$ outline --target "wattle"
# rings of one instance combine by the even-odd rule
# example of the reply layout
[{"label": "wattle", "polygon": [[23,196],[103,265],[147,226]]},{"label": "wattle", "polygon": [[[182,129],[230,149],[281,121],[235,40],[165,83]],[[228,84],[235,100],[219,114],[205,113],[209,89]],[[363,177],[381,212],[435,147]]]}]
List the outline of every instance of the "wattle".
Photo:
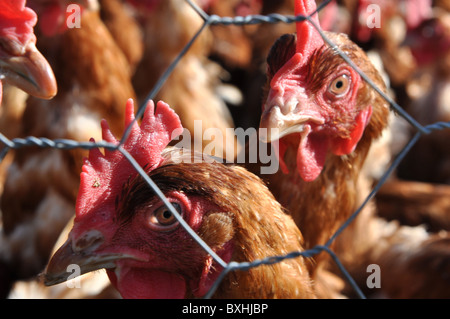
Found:
[{"label": "wattle", "polygon": [[175,273],[164,272],[157,270],[138,268],[128,268],[120,270],[118,276],[114,271],[110,270],[107,271],[110,280],[124,299],[181,299],[185,298],[186,290],[186,283],[183,277]]}]

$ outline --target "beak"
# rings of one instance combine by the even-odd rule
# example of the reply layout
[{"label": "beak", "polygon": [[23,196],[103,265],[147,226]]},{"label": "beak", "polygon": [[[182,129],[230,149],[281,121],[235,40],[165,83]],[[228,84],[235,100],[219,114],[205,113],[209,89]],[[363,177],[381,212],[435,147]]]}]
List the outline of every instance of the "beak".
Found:
[{"label": "beak", "polygon": [[112,268],[116,267],[115,260],[130,258],[135,259],[135,257],[120,253],[109,253],[103,254],[97,251],[100,246],[104,243],[104,237],[98,230],[92,230],[83,234],[76,242],[72,240],[70,236],[66,242],[55,252],[48,264],[45,271],[41,276],[45,285],[48,286],[58,284],[95,270]]},{"label": "beak", "polygon": [[51,67],[45,58],[37,49],[31,40],[26,46],[22,55],[14,55],[10,54],[5,51],[0,49],[0,74],[4,79],[4,81],[21,89],[31,95],[44,99],[51,99],[57,94],[57,86],[55,77]]},{"label": "beak", "polygon": [[[319,125],[324,124],[324,120],[319,118],[318,116],[304,114],[293,111],[298,107],[298,102],[292,101],[280,108],[279,104],[267,105],[266,103],[260,122],[260,139],[262,142],[269,143],[280,139],[285,136],[296,133],[304,134],[305,130],[305,125],[313,123]],[[284,109],[286,113],[282,112]]]}]

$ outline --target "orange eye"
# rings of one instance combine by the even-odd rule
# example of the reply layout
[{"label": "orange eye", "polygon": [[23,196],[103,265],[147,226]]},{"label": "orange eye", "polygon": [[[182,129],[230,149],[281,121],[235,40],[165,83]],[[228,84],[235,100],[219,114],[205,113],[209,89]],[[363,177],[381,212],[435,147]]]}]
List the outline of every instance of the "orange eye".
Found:
[{"label": "orange eye", "polygon": [[329,88],[328,91],[338,97],[342,96],[348,92],[350,85],[350,79],[348,75],[342,75],[334,79]]},{"label": "orange eye", "polygon": [[[172,213],[164,204],[150,213],[149,219],[150,225],[154,230],[158,230],[165,231],[173,229],[178,223],[178,221]],[[171,202],[172,206],[176,209],[178,213],[182,214],[182,210],[181,205],[175,202]]]}]

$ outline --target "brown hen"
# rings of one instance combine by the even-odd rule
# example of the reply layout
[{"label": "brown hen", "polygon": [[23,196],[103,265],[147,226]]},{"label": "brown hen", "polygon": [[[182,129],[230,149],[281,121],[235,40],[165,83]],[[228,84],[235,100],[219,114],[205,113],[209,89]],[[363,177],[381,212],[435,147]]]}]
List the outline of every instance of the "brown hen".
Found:
[{"label": "brown hen", "polygon": [[[389,110],[387,102],[338,54],[336,48],[345,53],[368,78],[382,91],[387,91],[381,77],[364,52],[344,35],[325,32],[326,37],[337,47],[329,46],[314,27],[306,21],[297,24],[297,35],[285,35],[276,42],[268,57],[268,87],[260,125],[263,129],[261,138],[267,141],[279,143],[279,159],[281,170],[276,174],[263,176],[275,196],[289,211],[304,235],[306,249],[325,244],[366,199],[374,182],[366,167],[366,158],[374,142],[381,137],[388,124]],[[358,216],[332,243],[341,260],[361,284],[365,285],[366,270],[369,264],[380,264],[385,291],[390,297],[408,296],[408,287],[398,275],[403,273],[393,268],[394,259],[401,260],[398,264],[399,269],[407,269],[408,265],[421,264],[425,280],[416,282],[421,288],[424,296],[435,285],[443,296],[448,296],[448,282],[442,279],[450,264],[450,252],[440,249],[434,250],[435,255],[423,255],[421,251],[434,245],[443,246],[449,235],[444,233],[442,238],[427,234],[422,227],[402,227],[396,222],[389,223],[377,217],[373,204],[368,203]],[[316,9],[314,1],[296,1],[296,14],[308,15]],[[319,277],[312,277],[321,283],[320,270],[326,267],[326,254],[316,256],[317,265],[311,270]],[[432,278],[439,267],[442,281]],[[334,293],[324,288],[325,297]],[[316,15],[311,20],[319,26]],[[418,297],[417,293],[411,291],[410,297]],[[274,132],[269,129],[279,129]]]}]

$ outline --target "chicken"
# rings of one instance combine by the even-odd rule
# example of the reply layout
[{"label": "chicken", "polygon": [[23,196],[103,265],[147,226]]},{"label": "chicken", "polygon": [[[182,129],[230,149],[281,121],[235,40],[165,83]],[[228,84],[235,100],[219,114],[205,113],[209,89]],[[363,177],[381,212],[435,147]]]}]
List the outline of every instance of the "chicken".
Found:
[{"label": "chicken", "polygon": [[[207,58],[210,53],[212,40],[210,30],[204,29],[187,52],[177,64],[175,68],[160,89],[155,91],[155,98],[164,100],[172,106],[180,117],[184,128],[190,133],[190,139],[193,148],[198,151],[203,151],[218,157],[226,158],[228,153],[230,158],[237,154],[239,147],[237,140],[225,139],[227,128],[234,128],[234,123],[226,102],[228,98],[233,103],[239,103],[240,92],[231,86],[224,86],[221,80],[223,69],[217,64]],[[145,48],[144,55],[133,77],[133,84],[136,91],[139,103],[144,103],[151,90],[155,90],[155,85],[167,69],[187,44],[201,28],[204,22],[200,16],[183,0],[139,2],[131,0],[132,4],[139,4],[140,13],[139,20],[143,20],[143,27]],[[224,88],[233,94],[221,94]],[[205,147],[213,143],[217,146],[212,149]],[[209,135],[213,129],[214,134]]]},{"label": "chicken", "polygon": [[[29,98],[23,115],[21,136],[33,136],[54,139],[64,138],[79,141],[88,141],[91,136],[97,137],[101,136],[101,129],[98,124],[99,118],[109,118],[113,132],[121,132],[123,123],[123,107],[118,108],[118,103],[125,103],[127,99],[134,96],[131,80],[130,67],[125,57],[100,19],[96,1],[90,1],[90,7],[84,7],[80,22],[82,27],[65,29],[60,25],[57,13],[65,14],[64,4],[59,1],[47,1],[33,0],[28,3],[37,13],[39,17],[46,17],[44,24],[38,24],[37,29],[39,48],[47,58],[54,71],[58,85],[58,94],[50,101],[33,98]],[[53,247],[60,233],[75,212],[74,207],[79,181],[81,158],[86,152],[79,149],[68,151],[27,147],[16,150],[13,161],[8,170],[1,203],[3,228],[1,235],[0,258],[11,270],[10,279],[31,279],[43,270]],[[55,21],[49,19],[53,16]]]},{"label": "chicken", "polygon": [[[259,178],[238,166],[228,166],[212,161],[202,154],[196,155],[179,148],[166,147],[182,130],[179,118],[164,101],[158,103],[155,112],[153,101],[149,102],[140,128],[134,121],[133,100],[128,100],[125,126],[133,125],[130,135],[123,147],[161,190],[173,207],[183,217],[176,217],[157,196],[142,176],[137,173],[124,154],[118,151],[105,150],[105,156],[97,149],[92,149],[84,164],[77,201],[74,225],[65,244],[53,255],[43,275],[45,282],[49,285],[67,280],[66,266],[70,264],[78,264],[82,273],[105,267],[110,280],[124,298],[169,298],[202,297],[207,293],[222,270],[221,266],[197,244],[181,225],[180,218],[225,262],[245,262],[302,250],[302,236],[290,216],[285,213]],[[213,296],[220,298],[315,298],[306,267],[307,260],[296,258],[268,266],[253,268],[248,271],[230,272],[223,280]],[[105,120],[102,124],[104,141],[118,145]]]},{"label": "chicken", "polygon": [[[297,35],[285,35],[275,43],[268,57],[268,88],[260,124],[262,140],[279,144],[279,162],[281,170],[274,174],[260,177],[266,180],[275,197],[292,215],[304,236],[306,248],[332,243],[340,259],[357,279],[365,284],[367,266],[373,263],[381,266],[387,294],[392,297],[408,297],[408,289],[401,277],[402,270],[412,267],[421,267],[422,274],[417,282],[418,291],[410,290],[410,297],[426,296],[435,284],[441,296],[448,296],[448,281],[431,277],[439,270],[439,276],[445,276],[449,263],[449,252],[444,249],[431,250],[436,254],[421,255],[424,249],[432,247],[444,247],[449,235],[435,236],[427,233],[421,228],[402,227],[396,222],[389,223],[376,216],[373,204],[367,204],[354,221],[336,238],[332,237],[343,224],[357,209],[367,197],[374,181],[365,171],[365,160],[374,141],[381,137],[388,124],[389,110],[387,102],[339,55],[334,47],[327,45],[316,29],[307,21],[297,23]],[[381,77],[362,50],[349,40],[346,35],[325,32],[326,37],[351,59],[362,72],[381,90],[385,92],[386,88]],[[326,282],[321,282],[321,270],[327,267],[326,254],[315,256],[316,263],[312,269],[313,277],[319,283],[320,294],[333,294],[333,291],[327,291]],[[316,9],[314,1],[296,1],[296,14],[308,15]],[[395,258],[402,260],[395,269]],[[317,15],[311,18],[319,26]],[[256,168],[249,167],[252,171],[257,172]]]},{"label": "chicken", "polygon": [[[270,142],[279,140],[279,161],[281,170],[276,174],[267,176],[275,196],[286,205],[299,225],[307,225],[304,235],[308,247],[324,243],[336,229],[332,229],[347,219],[355,203],[351,196],[334,196],[337,185],[347,186],[348,190],[339,189],[344,194],[354,195],[358,172],[362,166],[372,140],[378,138],[388,119],[389,109],[385,100],[380,96],[376,95],[351,67],[347,65],[335,51],[324,43],[320,35],[305,22],[298,25],[297,34],[282,36],[274,45],[267,59],[269,88],[260,123],[261,139]],[[343,34],[326,33],[327,37],[355,61],[368,61],[363,51],[357,47]],[[359,67],[374,80],[379,87],[384,88],[384,82],[370,63],[360,63]],[[304,211],[327,211],[326,218],[310,219]],[[311,12],[315,6],[313,1],[308,1],[305,8],[301,13]],[[272,127],[278,129],[278,135],[271,134]],[[360,156],[346,156],[356,150]],[[297,41],[298,34],[302,35],[301,41]],[[314,198],[304,196],[305,191]],[[331,184],[327,190],[322,186]],[[298,87],[304,87],[305,92]],[[292,187],[298,191],[293,192]]]},{"label": "chicken", "polygon": [[25,5],[25,0],[13,1],[2,0],[0,3],[0,103],[2,95],[2,81],[17,87],[34,96],[45,99],[50,99],[55,95],[57,90],[56,83],[52,70],[46,59],[42,55],[36,48],[36,37],[33,32],[33,28],[37,21],[36,13]]}]

